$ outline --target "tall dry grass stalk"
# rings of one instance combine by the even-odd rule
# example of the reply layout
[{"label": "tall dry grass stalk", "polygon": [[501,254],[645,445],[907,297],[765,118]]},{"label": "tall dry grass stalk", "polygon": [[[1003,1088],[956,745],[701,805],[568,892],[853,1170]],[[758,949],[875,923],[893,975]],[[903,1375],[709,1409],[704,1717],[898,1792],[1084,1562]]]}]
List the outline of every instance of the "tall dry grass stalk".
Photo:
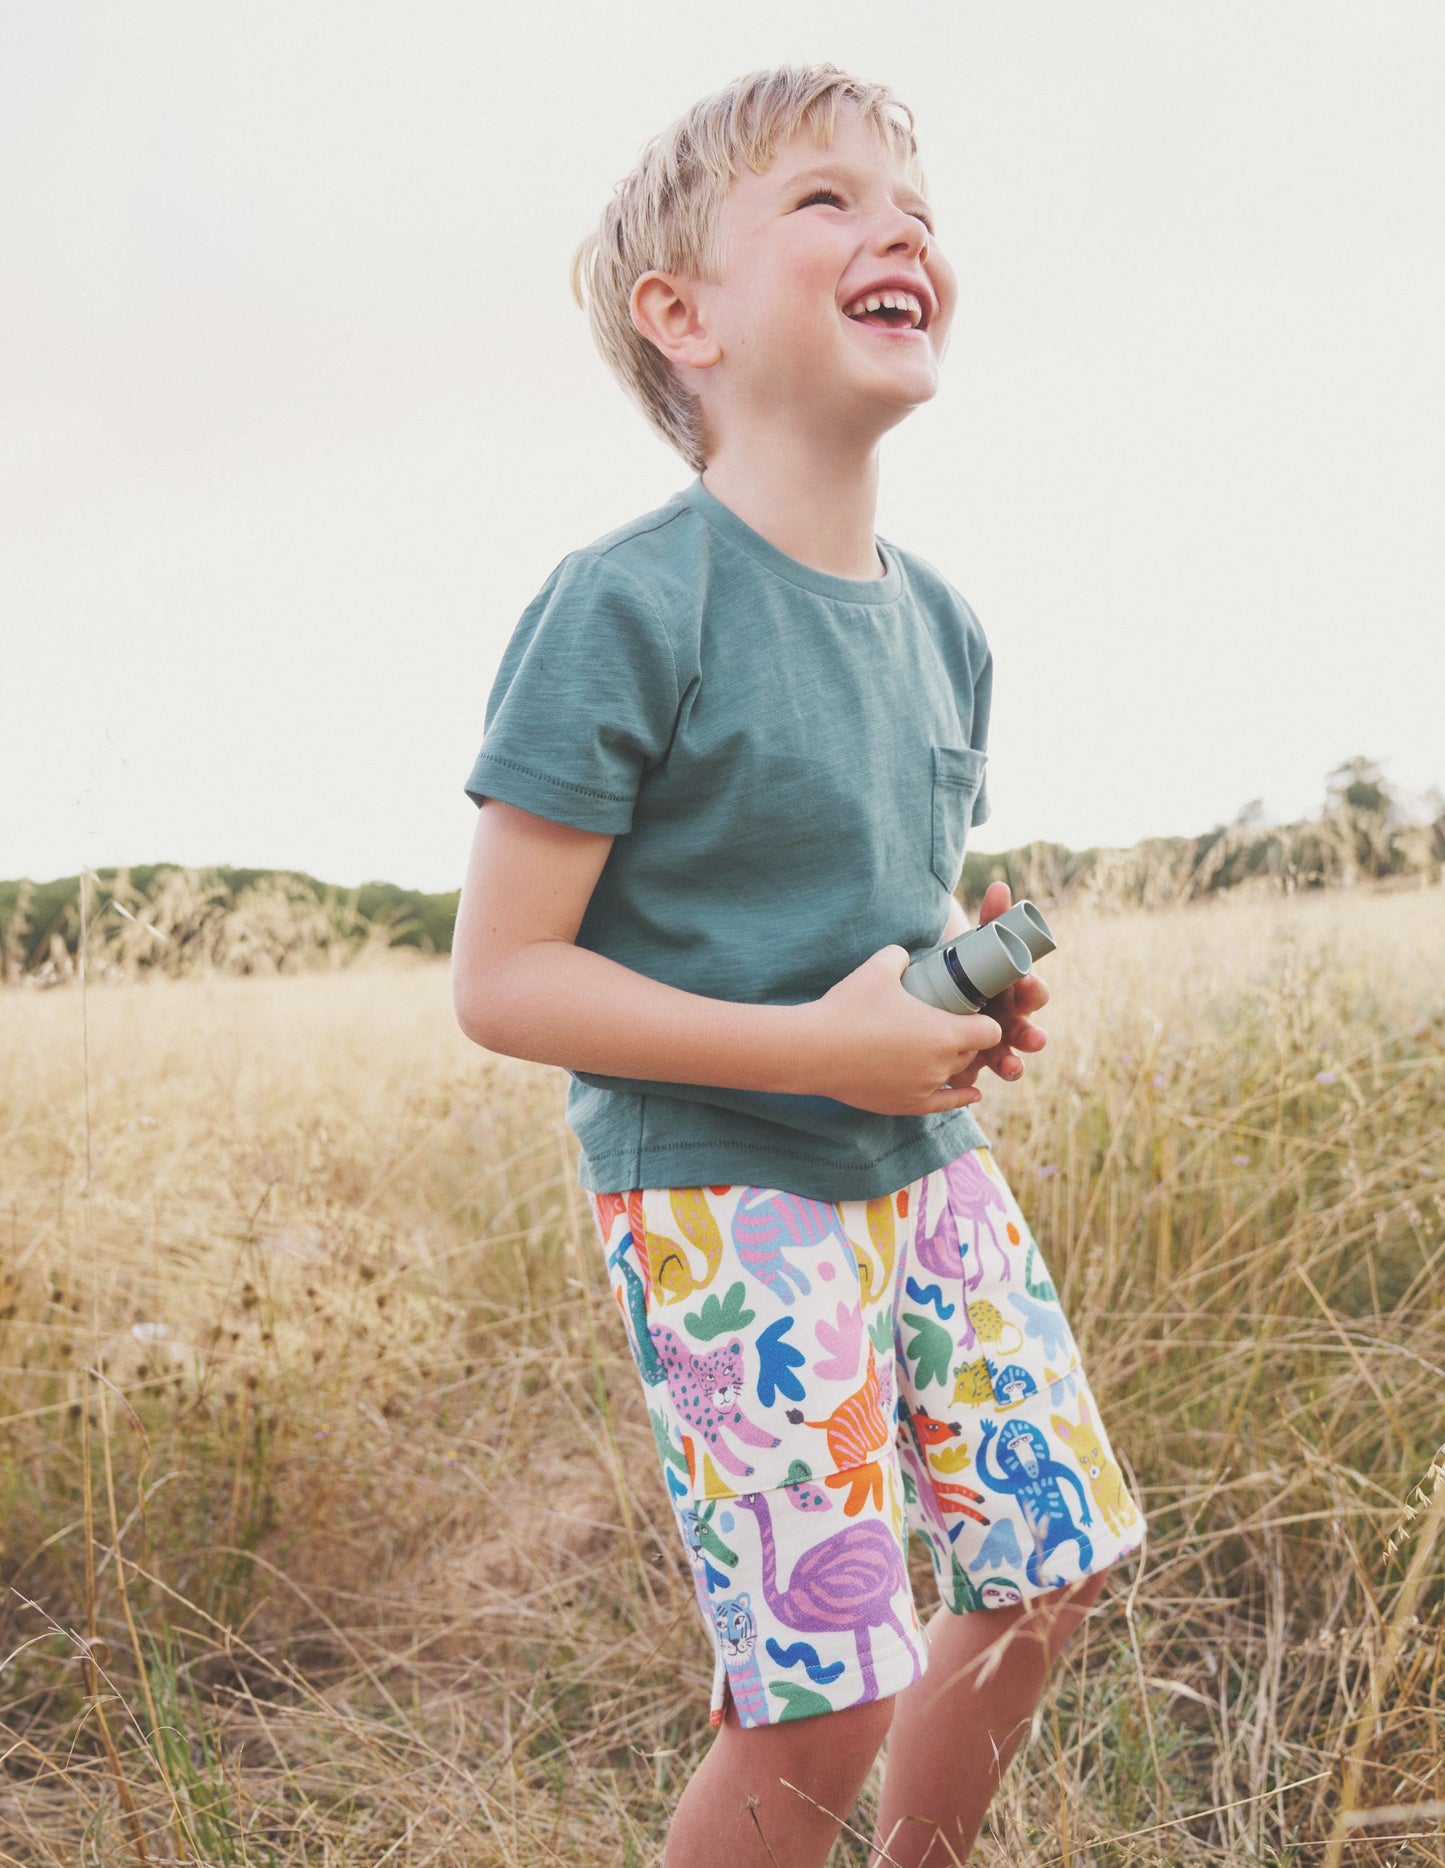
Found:
[{"label": "tall dry grass stalk", "polygon": [[[707,1651],[561,1117],[561,1077],[477,1052],[453,1028],[443,967],[392,960],[312,977],[195,977],[89,987],[87,1069],[79,992],[0,993],[0,1730],[0,1863],[408,1864],[418,1868],[655,1862],[666,1809],[706,1744]],[[985,1122],[1058,1278],[1114,1437],[1150,1510],[1151,1537],[1071,1651],[999,1802],[979,1858],[999,1865],[1439,1861],[1445,1792],[1440,1542],[1445,1174],[1440,1135],[1445,892],[1060,915],[1049,1048],[1021,1086],[992,1091]]]}]

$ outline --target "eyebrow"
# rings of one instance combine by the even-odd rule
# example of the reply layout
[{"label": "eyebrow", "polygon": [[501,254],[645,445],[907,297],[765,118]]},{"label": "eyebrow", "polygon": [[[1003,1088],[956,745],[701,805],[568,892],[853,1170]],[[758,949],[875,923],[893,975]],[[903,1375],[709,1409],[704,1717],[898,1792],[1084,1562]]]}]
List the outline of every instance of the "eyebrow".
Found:
[{"label": "eyebrow", "polygon": [[[789,192],[794,188],[807,182],[818,180],[841,180],[851,185],[858,185],[862,172],[845,164],[835,163],[815,165],[790,176],[783,185],[783,192]],[[903,193],[909,198],[925,206],[931,206],[927,197],[911,184],[907,184]]]}]

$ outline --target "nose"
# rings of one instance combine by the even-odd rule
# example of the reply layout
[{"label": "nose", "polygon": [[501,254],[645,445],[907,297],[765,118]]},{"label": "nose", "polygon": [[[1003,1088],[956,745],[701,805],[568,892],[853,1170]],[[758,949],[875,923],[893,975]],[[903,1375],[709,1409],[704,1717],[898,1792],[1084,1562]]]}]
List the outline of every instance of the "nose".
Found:
[{"label": "nose", "polygon": [[900,209],[890,211],[880,244],[882,251],[886,253],[903,252],[922,263],[927,257],[929,246],[929,235],[927,227],[919,217]]}]

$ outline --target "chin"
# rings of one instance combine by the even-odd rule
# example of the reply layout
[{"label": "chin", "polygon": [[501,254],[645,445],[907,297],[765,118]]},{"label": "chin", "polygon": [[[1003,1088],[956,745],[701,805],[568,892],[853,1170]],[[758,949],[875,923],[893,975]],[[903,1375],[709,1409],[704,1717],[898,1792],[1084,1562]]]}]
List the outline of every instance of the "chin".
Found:
[{"label": "chin", "polygon": [[929,403],[936,397],[940,386],[937,376],[910,385],[898,384],[891,395],[884,391],[879,399],[896,407],[900,416]]}]

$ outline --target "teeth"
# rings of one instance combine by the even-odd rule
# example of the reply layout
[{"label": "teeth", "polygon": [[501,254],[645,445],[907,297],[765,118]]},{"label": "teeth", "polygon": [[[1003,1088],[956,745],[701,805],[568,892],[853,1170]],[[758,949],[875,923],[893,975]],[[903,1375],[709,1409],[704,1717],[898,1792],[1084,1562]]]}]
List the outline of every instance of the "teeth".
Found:
[{"label": "teeth", "polygon": [[868,312],[875,312],[881,309],[903,310],[909,313],[913,329],[922,323],[922,308],[919,300],[911,293],[895,291],[886,291],[881,293],[868,295],[855,301],[845,308],[845,315],[856,318]]}]

